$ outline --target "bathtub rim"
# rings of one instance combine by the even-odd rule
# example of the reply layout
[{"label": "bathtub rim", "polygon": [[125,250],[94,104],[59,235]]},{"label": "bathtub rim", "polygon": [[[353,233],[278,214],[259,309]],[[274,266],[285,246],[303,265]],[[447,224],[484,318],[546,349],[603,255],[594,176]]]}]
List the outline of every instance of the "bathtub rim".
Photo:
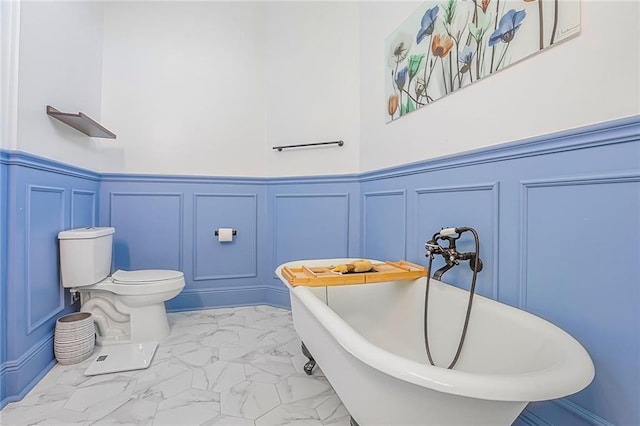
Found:
[{"label": "bathtub rim", "polygon": [[[294,267],[303,264],[311,266],[333,264],[348,262],[358,258],[329,258],[287,262],[277,267],[276,274],[288,288],[291,295],[297,298],[335,339],[342,348],[357,359],[375,369],[400,380],[441,392],[461,396],[489,400],[513,402],[528,402],[541,401],[565,397],[580,391],[587,387],[592,381],[595,375],[593,363],[585,348],[571,335],[552,323],[534,314],[479,295],[474,297],[498,304],[501,309],[507,309],[510,313],[533,320],[541,328],[552,333],[550,337],[558,345],[558,349],[561,354],[556,362],[544,368],[525,373],[495,374],[475,373],[447,369],[417,362],[392,353],[373,344],[362,336],[305,286],[291,287],[280,271],[285,266]],[[448,284],[432,280],[457,290],[466,291]]]}]

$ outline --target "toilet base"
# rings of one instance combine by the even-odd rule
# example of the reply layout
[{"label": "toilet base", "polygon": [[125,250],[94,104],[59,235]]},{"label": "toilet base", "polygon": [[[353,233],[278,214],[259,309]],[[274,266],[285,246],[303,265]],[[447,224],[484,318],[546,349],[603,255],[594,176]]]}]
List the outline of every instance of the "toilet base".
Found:
[{"label": "toilet base", "polygon": [[96,344],[102,346],[136,343],[162,340],[169,335],[170,329],[164,302],[160,302],[142,306],[127,306],[120,300],[110,293],[93,291],[85,293],[81,291],[82,306],[80,311],[92,313],[96,326]]},{"label": "toilet base", "polygon": [[159,341],[169,336],[170,330],[164,302],[135,308],[130,308],[131,326],[131,340],[135,342],[154,341]]},{"label": "toilet base", "polygon": [[129,333],[123,334],[112,333],[108,330],[103,335],[96,333],[96,344],[102,346],[116,345],[130,343],[135,343],[151,341],[160,341],[167,337],[170,333],[170,329],[164,303],[161,303],[147,306],[131,308],[129,314],[130,319],[129,326]]}]

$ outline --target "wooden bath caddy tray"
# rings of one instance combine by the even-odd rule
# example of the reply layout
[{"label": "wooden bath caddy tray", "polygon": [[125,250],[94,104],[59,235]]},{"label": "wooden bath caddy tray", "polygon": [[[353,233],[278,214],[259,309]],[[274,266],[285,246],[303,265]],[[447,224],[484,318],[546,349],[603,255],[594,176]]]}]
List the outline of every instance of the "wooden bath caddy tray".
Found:
[{"label": "wooden bath caddy tray", "polygon": [[317,266],[309,267],[305,266],[297,267],[283,267],[282,271],[283,275],[292,286],[296,286],[300,285],[313,287],[322,286],[344,285],[385,282],[389,281],[414,280],[428,275],[428,271],[425,267],[403,260],[395,262],[387,261],[383,263],[374,263],[371,271],[367,272],[338,274],[330,271],[336,265],[328,266]]}]

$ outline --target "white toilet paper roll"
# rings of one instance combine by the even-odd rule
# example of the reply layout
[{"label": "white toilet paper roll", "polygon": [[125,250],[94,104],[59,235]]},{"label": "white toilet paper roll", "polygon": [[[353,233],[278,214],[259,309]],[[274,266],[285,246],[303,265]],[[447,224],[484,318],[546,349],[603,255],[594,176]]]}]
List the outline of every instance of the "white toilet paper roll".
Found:
[{"label": "white toilet paper roll", "polygon": [[229,228],[219,228],[218,231],[218,241],[221,242],[231,242],[233,239],[233,229]]}]

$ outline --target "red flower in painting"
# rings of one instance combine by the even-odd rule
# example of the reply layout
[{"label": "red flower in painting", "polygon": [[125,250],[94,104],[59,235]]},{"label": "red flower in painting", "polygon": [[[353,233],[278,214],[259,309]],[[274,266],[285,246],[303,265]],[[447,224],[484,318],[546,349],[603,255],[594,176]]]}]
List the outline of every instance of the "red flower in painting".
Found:
[{"label": "red flower in painting", "polygon": [[453,40],[450,36],[446,35],[435,34],[433,37],[431,48],[433,55],[438,57],[443,58],[449,53],[454,44]]}]

